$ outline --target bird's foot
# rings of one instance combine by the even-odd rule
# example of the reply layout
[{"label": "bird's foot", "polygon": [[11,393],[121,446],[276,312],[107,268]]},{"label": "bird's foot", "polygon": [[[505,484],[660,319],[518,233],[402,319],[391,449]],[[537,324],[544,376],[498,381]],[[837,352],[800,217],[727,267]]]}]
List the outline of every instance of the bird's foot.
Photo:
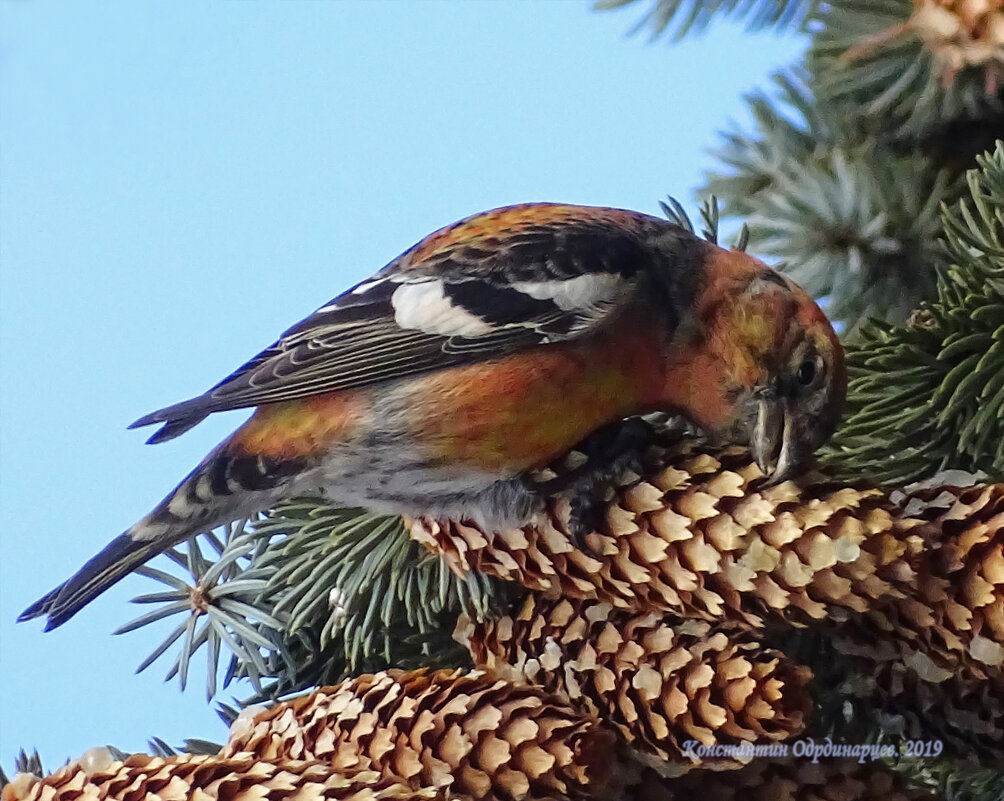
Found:
[{"label": "bird's foot", "polygon": [[643,469],[644,455],[652,441],[653,429],[644,419],[634,417],[623,420],[600,429],[589,436],[566,456],[562,464],[553,468],[558,475],[538,484],[538,492],[549,495],[567,492],[570,496],[568,534],[573,544],[588,555],[598,556],[586,543],[587,535],[601,530],[605,522],[606,491],[629,473],[641,473]]}]

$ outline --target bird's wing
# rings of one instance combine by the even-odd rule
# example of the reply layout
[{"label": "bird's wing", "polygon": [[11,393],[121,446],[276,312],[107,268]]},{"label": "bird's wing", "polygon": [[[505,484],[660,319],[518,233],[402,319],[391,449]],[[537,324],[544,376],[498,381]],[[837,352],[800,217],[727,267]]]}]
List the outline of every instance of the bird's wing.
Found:
[{"label": "bird's wing", "polygon": [[372,384],[432,370],[495,358],[528,347],[569,340],[594,330],[634,296],[653,258],[645,239],[670,225],[666,221],[625,210],[529,203],[476,215],[430,235],[368,280],[358,284],[285,332],[278,340],[203,395],[156,411],[137,420],[131,427],[165,423],[149,440],[154,443],[175,437],[215,411],[255,406]]}]

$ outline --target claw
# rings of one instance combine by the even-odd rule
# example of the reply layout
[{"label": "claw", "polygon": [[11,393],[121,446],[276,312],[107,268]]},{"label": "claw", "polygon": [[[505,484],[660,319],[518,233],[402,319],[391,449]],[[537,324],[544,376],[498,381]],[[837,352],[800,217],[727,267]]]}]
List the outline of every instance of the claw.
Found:
[{"label": "claw", "polygon": [[593,558],[600,558],[598,554],[588,545],[587,538],[590,533],[599,532],[601,520],[599,512],[601,504],[600,499],[596,496],[594,487],[583,487],[573,493],[570,502],[570,508],[568,524],[568,536],[574,546],[583,553]]},{"label": "claw", "polygon": [[650,424],[639,418],[629,418],[595,432],[566,458],[566,470],[559,476],[538,485],[540,491],[548,495],[570,491],[570,513],[568,527],[568,535],[575,547],[593,558],[600,558],[587,544],[586,538],[591,533],[600,531],[605,521],[602,513],[606,502],[600,495],[601,489],[629,472],[643,473],[643,456],[652,440],[653,432]]}]

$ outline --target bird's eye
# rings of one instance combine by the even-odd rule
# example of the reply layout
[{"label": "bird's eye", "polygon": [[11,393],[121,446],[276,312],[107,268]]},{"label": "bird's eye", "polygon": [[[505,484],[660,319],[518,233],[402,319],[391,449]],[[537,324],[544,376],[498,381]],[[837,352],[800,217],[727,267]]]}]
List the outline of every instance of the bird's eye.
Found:
[{"label": "bird's eye", "polygon": [[799,366],[796,373],[796,379],[801,386],[806,387],[810,386],[813,382],[816,376],[817,367],[815,359],[805,359]]}]

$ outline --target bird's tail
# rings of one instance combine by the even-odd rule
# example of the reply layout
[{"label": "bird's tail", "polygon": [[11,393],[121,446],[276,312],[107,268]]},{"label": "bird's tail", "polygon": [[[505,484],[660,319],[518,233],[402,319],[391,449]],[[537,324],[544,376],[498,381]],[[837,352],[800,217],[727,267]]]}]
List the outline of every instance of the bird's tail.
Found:
[{"label": "bird's tail", "polygon": [[134,537],[135,526],[113,540],[69,579],[30,606],[17,618],[21,622],[44,615],[48,617],[45,630],[49,631],[65,622],[98,596],[145,562],[188,536],[187,530],[181,537],[161,538],[144,541]]},{"label": "bird's tail", "polygon": [[64,623],[103,592],[150,559],[194,534],[266,508],[279,497],[276,490],[288,481],[297,466],[289,462],[279,464],[252,457],[233,456],[221,449],[211,455],[190,474],[147,516],[113,540],[69,579],[27,608],[19,617],[19,622],[47,615],[46,632]]}]

